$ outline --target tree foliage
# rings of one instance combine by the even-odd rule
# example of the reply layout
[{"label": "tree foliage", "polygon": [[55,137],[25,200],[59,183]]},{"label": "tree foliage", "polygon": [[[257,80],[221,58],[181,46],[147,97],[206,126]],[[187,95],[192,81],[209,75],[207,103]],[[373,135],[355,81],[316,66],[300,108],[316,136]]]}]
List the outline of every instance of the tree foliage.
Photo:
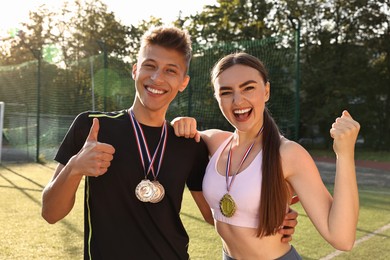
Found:
[{"label": "tree foliage", "polygon": [[[328,146],[332,143],[328,133],[329,128],[335,117],[340,116],[342,109],[348,109],[362,125],[361,135],[365,138],[367,146],[379,149],[389,149],[390,139],[388,133],[390,129],[390,104],[389,100],[390,88],[389,84],[390,70],[390,10],[389,3],[385,0],[356,0],[352,1],[332,0],[307,0],[301,1],[283,0],[274,2],[270,1],[230,1],[218,0],[216,5],[204,7],[204,12],[182,19],[181,24],[185,25],[198,43],[215,44],[221,41],[236,41],[240,39],[260,39],[276,35],[294,35],[294,31],[299,30],[300,36],[301,74],[301,137],[310,136],[314,126],[320,127],[317,134],[327,138]],[[286,44],[292,48],[294,43],[294,37],[286,37]],[[300,28],[296,27],[299,21]]]},{"label": "tree foliage", "polygon": [[[314,125],[319,128],[319,135],[327,137],[329,128],[335,117],[339,116],[342,109],[349,109],[362,125],[361,134],[366,139],[366,145],[378,149],[390,149],[390,101],[390,8],[388,0],[355,0],[351,1],[335,0],[282,0],[278,1],[262,0],[217,0],[216,5],[206,5],[201,12],[185,17],[179,16],[174,24],[189,31],[196,46],[214,46],[221,42],[236,42],[244,40],[258,40],[276,36],[284,38],[284,48],[294,48],[294,36],[298,31],[300,36],[301,92],[301,137],[308,136]],[[93,61],[97,63],[111,62],[121,70],[121,74],[130,76],[131,63],[135,61],[141,35],[152,26],[164,24],[161,18],[153,17],[131,26],[121,24],[101,0],[76,0],[65,4],[60,10],[49,10],[44,6],[30,13],[30,19],[15,33],[0,45],[0,65],[12,65],[43,58],[43,67],[49,67],[60,75],[65,73],[69,75],[66,81],[58,85],[58,90],[71,86],[77,86],[70,98],[76,98],[78,94],[89,95],[91,82],[85,79],[88,75],[88,57],[102,57],[106,54],[106,60],[99,58]],[[49,64],[61,62],[57,69]],[[62,68],[78,72],[70,73]],[[130,90],[126,97],[134,95]],[[117,102],[110,99],[111,104]],[[332,140],[327,139],[330,146]]]}]

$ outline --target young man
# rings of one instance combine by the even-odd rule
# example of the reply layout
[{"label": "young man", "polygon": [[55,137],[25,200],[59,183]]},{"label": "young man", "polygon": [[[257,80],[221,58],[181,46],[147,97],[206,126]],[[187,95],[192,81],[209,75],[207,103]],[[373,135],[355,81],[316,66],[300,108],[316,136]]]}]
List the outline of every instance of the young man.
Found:
[{"label": "young man", "polygon": [[[55,223],[65,217],[73,208],[76,192],[82,179],[85,175],[85,230],[84,259],[189,259],[188,250],[189,238],[180,219],[181,202],[185,185],[189,188],[206,221],[212,224],[213,220],[209,209],[201,191],[203,178],[208,159],[208,151],[203,141],[197,144],[196,140],[176,137],[172,127],[167,123],[165,118],[168,107],[179,91],[184,91],[189,81],[187,73],[192,53],[190,38],[187,33],[176,28],[159,27],[146,33],[142,41],[137,63],[133,66],[132,75],[135,81],[136,95],[131,109],[114,112],[84,112],[77,116],[63,141],[55,158],[59,162],[52,179],[44,189],[43,196],[42,216],[50,223]],[[296,215],[292,215],[292,220],[285,222],[287,226],[296,226]],[[283,231],[288,235],[293,233],[293,229]],[[286,240],[292,240],[289,235]]]}]

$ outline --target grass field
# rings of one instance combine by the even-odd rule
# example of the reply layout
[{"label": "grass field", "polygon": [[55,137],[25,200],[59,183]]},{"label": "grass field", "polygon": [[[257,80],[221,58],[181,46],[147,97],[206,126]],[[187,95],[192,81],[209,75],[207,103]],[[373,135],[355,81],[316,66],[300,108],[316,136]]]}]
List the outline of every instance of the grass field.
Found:
[{"label": "grass field", "polygon": [[[0,236],[0,259],[82,259],[83,243],[83,185],[79,189],[75,208],[66,218],[54,225],[47,224],[40,216],[42,190],[51,177],[53,170],[53,165],[33,164],[8,164],[0,166],[0,225],[2,229]],[[390,191],[373,187],[360,187],[360,214],[358,226],[357,239],[355,247],[351,252],[339,254],[322,239],[314,228],[299,204],[293,207],[299,212],[299,223],[292,243],[304,259],[330,259],[325,257],[333,253],[337,255],[331,259],[389,259],[387,253],[390,246],[390,198]],[[182,218],[190,236],[190,249],[191,259],[196,260],[201,259],[214,260],[221,259],[221,250],[220,241],[213,228],[209,225],[204,223],[199,213],[187,190],[184,197],[182,212]]]},{"label": "grass field", "polygon": [[[355,159],[358,160],[365,160],[379,162],[389,162],[390,160],[390,152],[386,151],[376,151],[356,148],[355,153]],[[327,149],[308,149],[308,150],[312,156],[322,157],[329,158],[335,158],[334,150],[331,148]]]}]

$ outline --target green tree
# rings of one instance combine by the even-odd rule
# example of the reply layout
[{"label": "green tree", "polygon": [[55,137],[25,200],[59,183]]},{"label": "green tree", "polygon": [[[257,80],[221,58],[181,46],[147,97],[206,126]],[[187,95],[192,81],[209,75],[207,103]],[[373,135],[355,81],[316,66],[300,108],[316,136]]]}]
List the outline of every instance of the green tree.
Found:
[{"label": "green tree", "polygon": [[162,19],[151,16],[148,20],[143,20],[136,26],[130,26],[130,29],[127,36],[128,37],[128,41],[129,59],[130,63],[134,63],[135,62],[137,57],[136,56],[138,52],[140,45],[142,35],[150,28],[152,27],[159,26],[163,25]]},{"label": "green tree", "polygon": [[328,138],[329,127],[334,118],[340,114],[342,109],[349,109],[362,125],[361,135],[368,141],[366,145],[374,148],[389,149],[389,138],[383,135],[390,131],[389,120],[389,97],[388,78],[389,72],[387,64],[389,54],[388,50],[390,45],[389,36],[389,4],[385,1],[343,1],[339,0],[331,1],[279,1],[278,8],[291,16],[299,19],[302,25],[301,36],[301,54],[302,74],[301,95],[302,99],[301,112],[302,123],[319,126],[321,135]]},{"label": "green tree", "polygon": [[201,13],[178,19],[178,23],[188,30],[196,43],[206,44],[212,44],[221,41],[232,41],[245,40],[262,39],[271,35],[272,33],[266,23],[267,18],[273,5],[264,0],[235,0],[231,1],[227,0],[218,0],[216,5],[206,5]]}]

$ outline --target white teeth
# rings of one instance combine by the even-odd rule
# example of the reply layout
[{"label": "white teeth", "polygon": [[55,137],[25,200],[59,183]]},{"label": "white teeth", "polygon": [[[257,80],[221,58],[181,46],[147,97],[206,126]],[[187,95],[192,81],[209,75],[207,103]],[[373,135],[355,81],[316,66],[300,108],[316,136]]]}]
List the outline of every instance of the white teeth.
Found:
[{"label": "white teeth", "polygon": [[243,109],[237,110],[234,111],[235,114],[243,114],[248,112],[252,109],[248,108],[247,109]]},{"label": "white teeth", "polygon": [[153,88],[147,87],[147,90],[155,94],[163,94],[164,92],[165,91],[155,89]]}]

